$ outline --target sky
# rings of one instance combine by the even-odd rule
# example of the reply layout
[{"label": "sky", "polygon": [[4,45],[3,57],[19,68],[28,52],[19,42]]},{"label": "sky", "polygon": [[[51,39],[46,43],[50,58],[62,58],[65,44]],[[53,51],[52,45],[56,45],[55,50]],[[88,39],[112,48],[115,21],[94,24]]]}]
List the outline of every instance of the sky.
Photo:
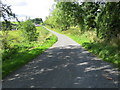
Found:
[{"label": "sky", "polygon": [[14,13],[19,17],[17,18],[21,21],[22,19],[23,21],[26,20],[26,15],[27,17],[28,19],[30,16],[31,19],[36,18],[42,18],[44,22],[46,16],[48,16],[50,12],[50,8],[51,10],[54,3],[55,3],[54,0],[2,0],[2,2],[8,4],[6,5],[11,5],[11,8],[13,12]]}]

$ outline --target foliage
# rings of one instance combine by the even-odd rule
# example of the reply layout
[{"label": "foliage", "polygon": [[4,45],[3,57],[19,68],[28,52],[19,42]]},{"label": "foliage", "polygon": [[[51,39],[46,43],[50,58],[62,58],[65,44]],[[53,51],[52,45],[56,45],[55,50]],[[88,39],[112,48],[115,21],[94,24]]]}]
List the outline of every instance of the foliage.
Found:
[{"label": "foliage", "polygon": [[[15,47],[12,47],[10,51],[8,51],[6,50],[4,54],[4,56],[7,56],[3,58],[5,59],[4,60],[2,66],[2,78],[3,78],[8,75],[12,72],[16,70],[27,63],[31,60],[35,58],[35,57],[39,55],[44,51],[54,44],[57,40],[57,37],[46,30],[45,28],[41,27],[37,27],[37,32],[39,32],[39,37],[37,41],[29,43],[22,42],[20,41],[24,39],[22,37],[21,39],[20,30],[16,31],[11,31],[9,32],[11,37],[10,38],[12,39],[17,38],[19,42],[15,42],[15,41],[13,42],[14,46]],[[48,38],[50,39],[47,39]]]},{"label": "foliage", "polygon": [[120,49],[118,47],[112,46],[111,45],[106,43],[107,42],[103,42],[101,43],[83,43],[82,45],[91,52],[103,59],[105,61],[112,63],[118,67],[120,70],[120,60],[119,62],[120,55],[119,51]]},{"label": "foliage", "polygon": [[[3,41],[2,42],[2,47],[0,47],[0,53],[2,53],[2,61],[0,58],[0,62],[3,61],[2,64],[2,66],[0,68],[2,67],[2,78],[3,78],[7,75],[14,71],[34,58],[38,55],[40,54],[54,43],[55,43],[57,39],[56,36],[53,35],[48,32],[45,31],[48,31],[41,27],[42,28],[37,28],[40,30],[36,30],[36,28],[30,19],[25,22],[19,23],[21,28],[18,28],[22,30],[19,30],[13,31],[10,29],[16,28],[12,26],[11,19],[16,19],[18,21],[17,17],[16,16],[12,11],[9,5],[8,7],[7,5],[0,2],[0,18],[1,18],[5,21],[1,22],[0,23],[0,30],[1,28],[0,35],[0,41]],[[38,20],[37,18],[36,23],[38,23],[37,20]],[[39,36],[41,38],[36,38]],[[45,38],[49,38],[49,40],[47,39]],[[39,33],[40,32],[42,33]],[[27,41],[29,42],[26,42]],[[1,45],[1,42],[0,43]]]},{"label": "foliage", "polygon": [[66,30],[73,26],[79,26],[81,31],[97,30],[96,31],[96,36],[101,39],[103,39],[109,41],[113,38],[118,38],[119,40],[120,34],[119,28],[120,18],[120,1],[118,2],[106,2],[100,1],[98,2],[84,2],[80,4],[77,2],[57,2],[56,7],[53,11],[52,13],[44,23],[45,23],[51,26],[52,27],[57,27],[61,29],[62,31],[65,30]]},{"label": "foliage", "polygon": [[78,22],[81,23],[83,23],[79,21],[82,21],[82,17],[79,15],[82,14],[78,12],[82,12],[81,8],[80,8],[78,3],[74,2],[60,2],[58,3],[57,3],[56,7],[52,13],[52,17],[51,15],[45,22],[47,24],[51,25],[53,27],[58,27],[62,30],[66,30],[71,26],[73,25],[74,26],[78,24]]},{"label": "foliage", "polygon": [[53,30],[59,32],[57,33],[61,33],[64,34],[68,36],[74,40],[85,48],[91,52],[95,55],[99,56],[101,58],[105,61],[112,63],[117,67],[120,69],[120,59],[119,61],[120,55],[120,50],[119,46],[114,46],[108,43],[104,42],[94,42],[94,38],[95,39],[97,38],[95,34],[96,34],[95,31],[87,31],[83,33],[80,31],[78,27],[73,27],[66,31],[64,31],[60,32],[60,30],[56,28],[50,28],[48,25],[47,27]]},{"label": "foliage", "polygon": [[12,11],[10,7],[11,6],[6,5],[8,4],[2,4],[4,3],[0,2],[0,9],[1,7],[0,13],[0,17],[3,18],[4,21],[7,22],[5,21],[10,21],[10,20],[15,18],[18,22],[18,20],[16,16]]},{"label": "foliage", "polygon": [[1,8],[0,13],[0,18],[1,18],[5,21],[1,22],[0,21],[0,25],[1,31],[2,31],[0,35],[1,39],[2,47],[0,48],[5,49],[9,49],[9,45],[10,46],[7,40],[8,36],[8,31],[12,29],[12,23],[9,21],[12,19],[16,19],[18,21],[17,17],[16,16],[12,11],[10,7],[10,6],[7,5],[2,3],[1,1],[0,4],[0,10]]},{"label": "foliage", "polygon": [[110,40],[112,38],[116,37],[117,38],[120,33],[120,29],[119,31],[120,25],[119,26],[120,20],[120,2],[109,2],[104,6],[106,7],[102,8],[102,10],[98,16],[96,21],[97,23],[97,35],[99,38],[103,38],[107,40],[109,39]]},{"label": "foliage", "polygon": [[[55,28],[52,30],[57,30],[58,32],[63,33],[69,36],[82,45],[90,51],[92,52],[103,59],[103,60],[114,63],[115,65],[119,66],[120,64],[119,55],[120,57],[120,47],[119,49],[120,41],[120,29],[119,31],[120,25],[119,26],[120,20],[120,1],[118,2],[106,2],[100,1],[98,2],[84,2],[80,4],[79,4],[76,2],[59,2],[56,4],[56,8],[54,10],[52,14],[52,16],[48,17],[49,18],[45,21],[49,21],[46,23],[50,23],[51,27],[53,24]],[[66,31],[61,30],[58,28],[63,26],[63,25],[69,27]],[[77,27],[79,26],[81,28],[73,29],[70,28],[74,26]],[[95,33],[90,33],[93,32]]]},{"label": "foliage", "polygon": [[83,5],[82,3],[81,7],[83,11],[84,24],[86,25],[83,25],[87,28],[85,29],[94,28],[96,27],[95,17],[96,17],[98,12],[97,11],[99,7],[99,4],[94,2],[83,2]]},{"label": "foliage", "polygon": [[34,18],[36,19],[31,19],[32,22],[36,24],[40,24],[43,23],[43,22],[42,18]]},{"label": "foliage", "polygon": [[8,40],[7,42],[8,34],[8,29],[9,31],[12,27],[11,26],[11,22],[9,21],[5,21],[7,22],[2,22],[1,29],[2,31],[0,35],[1,37],[1,42],[3,47],[1,48],[4,49],[8,49],[9,47]]},{"label": "foliage", "polygon": [[28,21],[22,22],[21,27],[22,35],[24,36],[25,40],[29,42],[34,41],[37,39],[36,27],[35,26],[32,22],[31,20],[26,20]]}]

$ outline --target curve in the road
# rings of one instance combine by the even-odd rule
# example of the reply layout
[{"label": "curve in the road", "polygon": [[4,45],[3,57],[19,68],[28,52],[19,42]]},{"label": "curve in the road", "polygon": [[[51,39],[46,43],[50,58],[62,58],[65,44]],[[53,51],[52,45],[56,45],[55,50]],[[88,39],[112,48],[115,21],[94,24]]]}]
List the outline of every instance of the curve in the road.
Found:
[{"label": "curve in the road", "polygon": [[66,36],[55,32],[48,29],[49,31],[53,33],[58,37],[58,41],[50,48],[44,52],[44,53],[33,60],[23,67],[4,79],[3,82],[3,88],[118,88],[118,73],[117,69],[112,66],[113,65],[106,62],[105,62],[93,55],[84,49],[77,43],[71,39]]}]

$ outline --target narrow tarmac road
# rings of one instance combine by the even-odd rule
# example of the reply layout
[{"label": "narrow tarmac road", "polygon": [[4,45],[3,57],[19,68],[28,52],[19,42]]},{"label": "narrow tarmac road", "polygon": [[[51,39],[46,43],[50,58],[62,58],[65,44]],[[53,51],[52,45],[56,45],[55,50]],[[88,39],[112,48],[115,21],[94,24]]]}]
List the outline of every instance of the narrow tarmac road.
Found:
[{"label": "narrow tarmac road", "polygon": [[50,31],[55,34],[58,38],[58,40],[52,47],[47,50],[41,55],[36,58],[32,61],[27,64],[20,69],[10,75],[3,80],[3,88],[118,88],[118,72],[116,68],[114,68],[112,64],[105,62],[95,56],[87,51],[83,48],[77,43],[71,39],[64,35],[62,35],[48,29]]}]

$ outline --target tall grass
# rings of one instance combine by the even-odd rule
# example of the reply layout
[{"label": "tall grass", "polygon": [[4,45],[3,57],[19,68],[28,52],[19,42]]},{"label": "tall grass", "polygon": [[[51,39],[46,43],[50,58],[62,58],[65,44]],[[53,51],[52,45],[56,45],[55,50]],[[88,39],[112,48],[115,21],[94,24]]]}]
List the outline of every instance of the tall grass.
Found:
[{"label": "tall grass", "polygon": [[37,40],[38,41],[30,42],[32,43],[22,42],[24,41],[23,39],[25,38],[21,37],[21,32],[20,30],[16,31],[9,31],[9,38],[7,39],[13,39],[11,46],[11,50],[9,52],[5,53],[4,57],[5,55],[6,57],[4,59],[3,63],[2,61],[2,78],[6,77],[8,75],[12,72],[16,70],[27,63],[33,59],[37,56],[41,54],[44,51],[50,47],[57,41],[57,37],[56,36],[52,34],[44,28],[42,27],[37,27],[37,32],[39,32],[39,36]]}]

